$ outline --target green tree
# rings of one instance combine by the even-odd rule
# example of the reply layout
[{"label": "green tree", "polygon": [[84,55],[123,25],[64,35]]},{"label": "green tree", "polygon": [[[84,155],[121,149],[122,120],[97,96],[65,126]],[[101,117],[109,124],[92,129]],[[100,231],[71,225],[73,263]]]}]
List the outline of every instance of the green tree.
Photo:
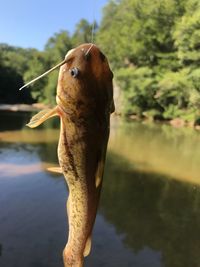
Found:
[{"label": "green tree", "polygon": [[147,0],[122,0],[120,1],[110,1],[104,9],[104,14],[98,34],[98,41],[110,60],[114,70],[116,80],[120,86],[123,93],[125,114],[135,114],[151,116],[160,114],[166,118],[180,117],[189,120],[195,119],[199,115],[198,108],[199,110],[200,88],[199,84],[200,78],[200,73],[198,69],[199,61],[199,51],[200,47],[199,43],[200,31],[199,21],[200,17],[200,5],[198,0],[158,0],[151,2]]},{"label": "green tree", "polygon": [[23,76],[23,74],[27,71],[28,67],[28,63],[30,59],[31,61],[32,55],[38,50],[34,49],[25,49],[8,45],[6,44],[0,44],[0,53],[1,61],[4,66],[9,67],[16,70],[16,72]]},{"label": "green tree", "polygon": [[[32,58],[28,63],[28,69],[25,73],[24,75],[24,79],[25,83],[29,82],[30,81],[43,73],[47,70],[48,66],[47,61],[45,57],[45,53],[43,52],[36,51],[32,54]],[[36,102],[43,102],[45,99],[45,91],[44,89],[47,83],[47,79],[49,78],[44,78],[40,80],[29,86],[29,88],[23,90],[30,90],[32,95],[32,96]]]},{"label": "green tree", "polygon": [[154,98],[156,91],[156,80],[155,73],[150,68],[146,67],[139,67],[141,68],[133,67],[127,68],[121,68],[117,73],[118,80],[124,89],[124,102],[123,100],[124,108],[124,112],[127,114],[134,114],[142,116],[144,112],[157,109],[157,114],[159,114],[160,107],[156,102]]},{"label": "green tree", "polygon": [[200,18],[200,2],[197,0],[188,0],[186,4],[186,11],[181,20],[177,23],[176,28],[174,32],[174,37],[176,46],[178,50],[178,57],[184,65],[195,64],[199,64],[200,60],[200,22],[199,24]]},{"label": "green tree", "polygon": [[102,46],[115,66],[126,66],[127,62],[137,65],[147,65],[154,66],[159,64],[160,59],[166,59],[166,55],[169,55],[175,51],[172,33],[172,30],[178,18],[183,14],[184,8],[183,9],[184,1],[182,0],[162,0],[164,1],[157,0],[150,3],[148,0],[123,0],[121,1],[111,1],[104,10],[103,20],[100,26],[98,37],[98,41]]},{"label": "green tree", "polygon": [[190,82],[188,78],[188,74],[189,70],[188,69],[184,69],[178,72],[166,72],[163,76],[163,78],[159,81],[158,85],[158,89],[157,94],[154,96],[163,108],[164,110],[164,117],[169,118],[178,117],[181,115],[181,111],[185,110],[188,106],[189,100],[189,93],[188,88],[192,88],[192,83]]},{"label": "green tree", "polygon": [[81,19],[77,25],[74,33],[72,37],[72,42],[74,46],[81,45],[79,44],[85,43],[89,43],[93,41],[92,38],[94,39],[97,31],[98,27],[97,23],[95,22],[91,24],[85,19]]},{"label": "green tree", "polygon": [[0,44],[0,103],[6,103],[10,104],[19,103],[32,103],[33,99],[32,99],[29,91],[19,91],[19,89],[23,84],[23,78],[24,72],[28,69],[28,65],[29,59],[34,50],[32,49],[24,49],[12,46],[5,44]]},{"label": "green tree", "polygon": [[32,101],[33,101],[31,97],[30,92],[26,91],[19,91],[19,89],[23,84],[23,79],[21,75],[16,72],[16,70],[9,67],[7,67],[0,65],[0,103],[6,104],[25,103],[32,103]]},{"label": "green tree", "polygon": [[56,64],[63,60],[68,51],[72,48],[71,37],[70,37],[68,32],[66,31],[60,31],[59,33],[55,33],[54,36],[50,37],[45,46],[46,57],[50,65],[51,64]]},{"label": "green tree", "polygon": [[[68,51],[72,49],[72,45],[71,38],[68,32],[66,31],[61,31],[61,32],[54,34],[54,36],[50,38],[45,46],[45,50],[44,55],[46,63],[47,63],[48,69],[52,67],[62,61],[65,57]],[[58,71],[54,71],[53,73],[49,74],[44,85],[44,91],[43,89],[44,97],[44,102],[54,104],[55,102],[56,89],[57,85],[58,75]]]}]

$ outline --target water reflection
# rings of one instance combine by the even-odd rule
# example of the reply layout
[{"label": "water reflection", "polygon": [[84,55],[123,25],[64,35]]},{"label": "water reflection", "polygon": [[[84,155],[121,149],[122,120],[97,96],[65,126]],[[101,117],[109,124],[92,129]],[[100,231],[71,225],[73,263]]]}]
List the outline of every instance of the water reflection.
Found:
[{"label": "water reflection", "polygon": [[0,243],[0,257],[2,254],[2,245]]},{"label": "water reflection", "polygon": [[[199,239],[200,231],[200,182],[199,178],[200,162],[200,134],[191,129],[174,129],[165,125],[161,125],[134,123],[125,123],[113,120],[112,125],[101,202],[94,230],[92,255],[86,259],[86,267],[183,267],[188,266],[199,267],[200,257],[200,243]],[[57,144],[60,130],[55,128],[59,120],[53,120],[38,129],[31,130],[27,128],[19,130],[19,125],[26,124],[24,115],[20,122],[15,124],[16,117],[11,117],[8,121],[13,123],[13,131],[9,131],[7,125],[0,134],[0,240],[3,245],[3,252],[0,244],[0,267],[62,267],[61,252],[66,241],[67,227],[65,204],[68,192],[63,177],[46,171],[47,167],[56,166],[58,162],[57,155]]]},{"label": "water reflection", "polygon": [[[31,113],[29,112],[14,112],[4,111],[0,111],[0,131],[6,131],[11,130],[22,129],[24,126],[29,120],[31,116]],[[12,117],[11,115],[12,113]]]},{"label": "water reflection", "polygon": [[[21,176],[26,175],[32,175],[36,174],[42,170],[45,171],[50,167],[58,166],[57,151],[57,142],[48,143],[34,144],[35,145],[19,143],[15,144],[11,143],[0,143],[0,171],[1,177],[5,177],[12,178]],[[56,177],[55,175],[52,176]]]},{"label": "water reflection", "polygon": [[178,180],[185,181],[193,183],[200,184],[199,173],[200,167],[200,133],[192,129],[188,128],[176,129],[168,125],[156,125],[151,123],[147,124],[137,123],[128,123],[118,122],[112,126],[114,126],[111,132],[111,136],[109,146],[111,150],[133,164],[135,164],[135,167],[142,172],[163,174],[168,178],[172,177]]},{"label": "water reflection", "polygon": [[116,227],[117,233],[121,235],[124,243],[136,253],[141,252],[146,246],[161,253],[161,258],[162,266],[168,267],[191,266],[199,266],[200,258],[200,188],[191,184],[178,182],[172,179],[168,179],[163,175],[157,175],[150,173],[145,173],[134,168],[135,167],[114,153],[109,153],[107,160],[106,176],[104,180],[104,188],[101,201],[101,211],[106,219]]}]

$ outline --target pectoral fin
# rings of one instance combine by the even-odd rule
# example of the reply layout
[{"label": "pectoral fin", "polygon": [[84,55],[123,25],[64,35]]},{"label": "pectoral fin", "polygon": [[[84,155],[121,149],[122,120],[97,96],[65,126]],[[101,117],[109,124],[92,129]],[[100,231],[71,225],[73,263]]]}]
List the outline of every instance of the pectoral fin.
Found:
[{"label": "pectoral fin", "polygon": [[84,257],[88,256],[91,250],[91,236],[89,236],[86,242],[85,248],[83,254]]},{"label": "pectoral fin", "polygon": [[95,182],[96,188],[98,188],[101,183],[104,169],[104,158],[100,158],[102,159],[98,162],[98,165],[96,173]]},{"label": "pectoral fin", "polygon": [[69,218],[70,215],[70,193],[67,200],[67,212]]},{"label": "pectoral fin", "polygon": [[46,109],[41,111],[31,118],[30,122],[26,125],[29,126],[27,127],[34,128],[38,126],[48,119],[54,116],[57,116],[58,114],[57,109],[57,105],[55,108],[51,109]]},{"label": "pectoral fin", "polygon": [[61,167],[50,167],[46,169],[48,170],[47,171],[55,173],[62,174],[63,173]]}]

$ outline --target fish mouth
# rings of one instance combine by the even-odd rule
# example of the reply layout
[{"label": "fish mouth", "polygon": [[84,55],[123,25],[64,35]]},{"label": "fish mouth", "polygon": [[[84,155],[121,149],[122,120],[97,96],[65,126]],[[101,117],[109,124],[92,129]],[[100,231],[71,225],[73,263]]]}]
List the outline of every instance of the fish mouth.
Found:
[{"label": "fish mouth", "polygon": [[60,95],[56,95],[56,102],[59,110],[61,114],[66,113],[64,114],[71,115],[72,113],[73,112],[69,112],[71,111],[65,108],[66,104],[63,100]]}]

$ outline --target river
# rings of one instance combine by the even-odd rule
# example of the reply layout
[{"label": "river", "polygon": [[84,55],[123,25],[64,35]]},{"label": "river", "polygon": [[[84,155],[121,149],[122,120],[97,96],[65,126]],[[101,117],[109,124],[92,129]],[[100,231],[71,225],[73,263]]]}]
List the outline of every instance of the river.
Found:
[{"label": "river", "polygon": [[[111,131],[106,164],[102,194],[93,234],[93,243],[91,255],[85,259],[85,267],[200,267],[200,261],[200,132],[187,128],[176,129],[168,125],[136,122],[126,122],[116,118],[112,118]],[[48,172],[47,168],[58,164],[56,149],[59,135],[58,119],[53,119],[38,129],[29,129],[23,126],[28,122],[31,114],[27,112],[20,113],[0,112],[0,267],[62,267],[62,251],[67,239],[67,223],[65,205],[68,194],[68,190],[62,175],[58,175]]]}]

